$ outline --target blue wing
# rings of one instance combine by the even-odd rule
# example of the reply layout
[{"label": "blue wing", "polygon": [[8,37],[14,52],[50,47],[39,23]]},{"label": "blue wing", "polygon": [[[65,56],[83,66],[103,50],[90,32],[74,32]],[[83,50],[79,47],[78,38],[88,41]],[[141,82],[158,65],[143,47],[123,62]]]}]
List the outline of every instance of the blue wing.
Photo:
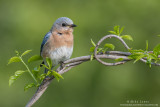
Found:
[{"label": "blue wing", "polygon": [[48,32],[45,36],[41,44],[41,48],[40,53],[42,52],[43,48],[43,47],[46,43],[51,35],[51,32]]}]

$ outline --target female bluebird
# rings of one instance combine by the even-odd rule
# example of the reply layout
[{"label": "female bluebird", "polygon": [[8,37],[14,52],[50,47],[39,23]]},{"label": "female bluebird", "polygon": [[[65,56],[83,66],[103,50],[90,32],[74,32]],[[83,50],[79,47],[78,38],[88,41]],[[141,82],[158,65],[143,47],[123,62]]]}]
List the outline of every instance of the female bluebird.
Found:
[{"label": "female bluebird", "polygon": [[46,57],[50,58],[52,61],[52,63],[53,67],[57,65],[61,62],[63,62],[71,57],[73,50],[73,27],[76,27],[72,20],[66,17],[61,17],[56,20],[51,29],[45,36],[43,40],[41,45],[41,49],[40,53],[44,60],[45,60]]}]

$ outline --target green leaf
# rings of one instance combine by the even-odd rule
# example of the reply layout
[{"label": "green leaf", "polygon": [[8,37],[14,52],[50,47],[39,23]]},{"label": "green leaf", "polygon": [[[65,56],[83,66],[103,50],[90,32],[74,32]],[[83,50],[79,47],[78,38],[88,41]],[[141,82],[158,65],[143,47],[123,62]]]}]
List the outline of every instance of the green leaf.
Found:
[{"label": "green leaf", "polygon": [[134,53],[144,53],[145,51],[140,49],[138,50],[133,50],[129,49],[129,52]]},{"label": "green leaf", "polygon": [[36,86],[37,87],[41,86],[40,85],[39,82]]},{"label": "green leaf", "polygon": [[44,74],[41,74],[40,76],[40,80],[43,81],[43,80],[46,76],[45,72]]},{"label": "green leaf", "polygon": [[50,68],[44,64],[41,64],[42,66],[48,69]]},{"label": "green leaf", "polygon": [[52,71],[52,75],[57,79],[58,82],[60,78],[63,79],[64,79],[60,74],[55,71]]},{"label": "green leaf", "polygon": [[160,44],[158,44],[158,45],[154,47],[153,52],[153,53],[157,56],[157,58],[160,53]]},{"label": "green leaf", "polygon": [[115,61],[120,62],[118,61],[123,61],[123,58],[117,58],[119,59],[115,59]]},{"label": "green leaf", "polygon": [[108,31],[109,33],[117,35],[115,34],[118,34],[114,31]]},{"label": "green leaf", "polygon": [[52,67],[52,63],[51,59],[47,57],[46,60],[47,64],[48,64],[50,70]]},{"label": "green leaf", "polygon": [[16,77],[14,76],[10,76],[9,81],[9,86],[11,86],[14,82],[16,79]]},{"label": "green leaf", "polygon": [[117,25],[115,26],[114,27],[114,31],[118,31],[116,30],[120,27]]},{"label": "green leaf", "polygon": [[11,86],[23,73],[27,71],[19,70],[18,71],[17,70],[13,76],[10,76],[9,81],[9,86]]},{"label": "green leaf", "polygon": [[104,49],[102,48],[98,48],[97,51],[97,53],[102,51]]},{"label": "green leaf", "polygon": [[148,39],[146,42],[146,52],[148,49]]},{"label": "green leaf", "polygon": [[51,71],[47,71],[46,77],[47,75],[48,77],[51,73]]},{"label": "green leaf", "polygon": [[114,50],[115,46],[113,44],[109,44],[107,42],[104,46],[104,48],[109,48],[113,50]]},{"label": "green leaf", "polygon": [[34,70],[35,71],[39,72],[41,67],[35,67]]},{"label": "green leaf", "polygon": [[31,88],[34,87],[35,87],[37,86],[33,83],[29,84],[26,84],[24,88],[24,91],[26,91]]},{"label": "green leaf", "polygon": [[39,55],[35,55],[33,56],[28,59],[28,63],[35,61],[42,60],[43,58]]},{"label": "green leaf", "polygon": [[27,54],[33,50],[27,50],[23,53],[22,54],[21,56],[23,56]]},{"label": "green leaf", "polygon": [[91,38],[91,43],[95,48],[96,46],[96,44],[94,43],[92,39]]},{"label": "green leaf", "polygon": [[124,25],[120,30],[120,35],[123,31],[124,29]]},{"label": "green leaf", "polygon": [[147,61],[146,64],[149,65],[150,69],[151,67],[151,61],[152,61],[151,57],[147,57]]},{"label": "green leaf", "polygon": [[160,38],[160,35],[156,35],[159,36]]},{"label": "green leaf", "polygon": [[15,52],[17,56],[19,56],[19,52],[16,50]]},{"label": "green leaf", "polygon": [[127,57],[130,59],[138,59],[136,58],[140,55],[136,54],[132,54]]},{"label": "green leaf", "polygon": [[149,57],[152,59],[157,60],[157,56],[155,54],[151,53],[149,53]]},{"label": "green leaf", "polygon": [[39,67],[35,67],[34,70],[32,70],[33,75],[37,78],[38,78],[38,74],[40,71],[40,67],[38,68]]},{"label": "green leaf", "polygon": [[143,55],[139,55],[134,62],[134,63],[143,58],[144,57],[146,57],[146,55],[142,54]]},{"label": "green leaf", "polygon": [[119,37],[120,31],[119,33],[119,29],[120,25],[119,27],[118,25],[114,27],[114,30]]},{"label": "green leaf", "polygon": [[133,38],[129,35],[122,35],[124,36],[119,36],[123,39],[129,40],[133,41]]},{"label": "green leaf", "polygon": [[90,60],[91,62],[94,58],[94,54],[91,54]]},{"label": "green leaf", "polygon": [[91,47],[90,50],[90,52],[94,52],[95,48],[96,47]]},{"label": "green leaf", "polygon": [[9,64],[15,62],[20,62],[21,60],[19,57],[15,56],[11,58],[10,59],[8,63]]},{"label": "green leaf", "polygon": [[25,72],[27,71],[19,70],[15,72],[15,76],[19,77],[20,76]]}]

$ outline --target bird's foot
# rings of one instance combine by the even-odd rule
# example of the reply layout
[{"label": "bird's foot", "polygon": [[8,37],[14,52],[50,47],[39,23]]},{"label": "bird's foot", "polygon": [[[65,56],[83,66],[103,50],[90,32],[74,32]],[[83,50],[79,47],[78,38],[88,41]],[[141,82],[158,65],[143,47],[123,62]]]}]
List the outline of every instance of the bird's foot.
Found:
[{"label": "bird's foot", "polygon": [[63,69],[65,65],[63,62],[60,62],[60,69]]}]

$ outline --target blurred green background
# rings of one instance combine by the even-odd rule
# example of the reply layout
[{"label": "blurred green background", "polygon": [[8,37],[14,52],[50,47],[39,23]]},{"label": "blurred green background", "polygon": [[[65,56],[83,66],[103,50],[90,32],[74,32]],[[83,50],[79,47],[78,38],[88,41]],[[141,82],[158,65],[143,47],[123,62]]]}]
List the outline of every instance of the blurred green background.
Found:
[{"label": "blurred green background", "polygon": [[[160,0],[81,0],[38,0],[0,0],[0,53],[0,107],[24,107],[36,90],[36,88],[31,89],[27,92],[23,92],[24,85],[32,81],[31,77],[27,73],[23,75],[10,87],[8,85],[8,80],[11,75],[13,75],[16,70],[24,69],[23,65],[19,63],[7,66],[7,62],[9,58],[15,55],[14,51],[17,50],[22,52],[28,49],[33,50],[31,54],[25,57],[26,59],[35,54],[39,54],[41,42],[44,36],[50,29],[55,20],[60,17],[65,16],[71,18],[78,26],[74,32],[74,51],[72,57],[76,57],[90,54],[89,49],[91,46],[90,40],[91,38],[96,42],[102,37],[108,34],[108,31],[113,29],[115,25],[125,26],[124,33],[132,35],[134,42],[126,41],[131,48],[138,49],[145,49],[145,41],[149,39],[149,49],[152,50],[154,46],[160,42],[160,38],[155,35],[160,34]],[[141,62],[133,63],[134,62],[129,62],[123,65],[117,66],[105,66],[95,61],[84,63],[71,70],[63,75],[64,79],[58,82],[54,80],[42,97],[37,101],[33,107],[118,107],[129,100],[136,100],[149,101],[149,103],[160,104],[160,68],[153,65],[151,69],[148,66]],[[127,51],[117,39],[113,39],[105,42],[115,43],[115,50]],[[40,62],[30,64],[31,67],[39,64]]]}]

